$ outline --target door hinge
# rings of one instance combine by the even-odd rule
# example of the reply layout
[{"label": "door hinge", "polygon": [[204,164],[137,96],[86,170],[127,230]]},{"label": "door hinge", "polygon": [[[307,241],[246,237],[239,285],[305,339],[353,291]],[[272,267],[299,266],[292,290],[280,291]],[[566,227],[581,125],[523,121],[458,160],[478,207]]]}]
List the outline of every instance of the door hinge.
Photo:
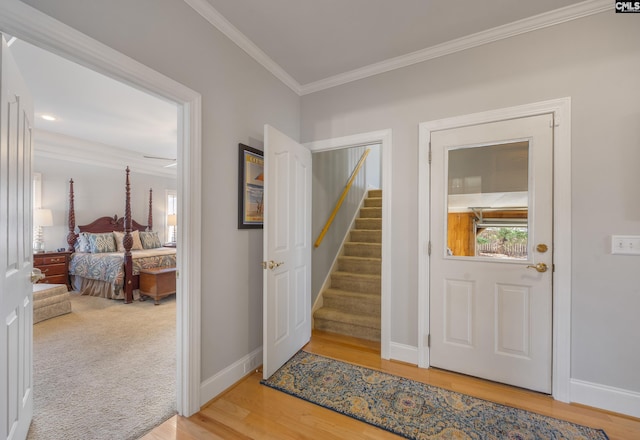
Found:
[{"label": "door hinge", "polygon": [[426,345],[429,349],[430,345],[430,334],[426,335]]},{"label": "door hinge", "polygon": [[432,162],[432,158],[431,143],[429,143],[429,148],[428,159],[428,163],[431,164]]},{"label": "door hinge", "polygon": [[430,257],[431,253],[431,243],[429,240],[427,248],[428,254]]}]

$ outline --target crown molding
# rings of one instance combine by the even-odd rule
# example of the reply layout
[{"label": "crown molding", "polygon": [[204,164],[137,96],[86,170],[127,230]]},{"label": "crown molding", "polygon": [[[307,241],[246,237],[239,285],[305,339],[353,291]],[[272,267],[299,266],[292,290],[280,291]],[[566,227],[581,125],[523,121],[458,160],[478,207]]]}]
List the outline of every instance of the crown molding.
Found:
[{"label": "crown molding", "polygon": [[286,85],[300,96],[306,95],[390,71],[504,39],[596,14],[612,10],[611,2],[607,0],[589,0],[524,19],[407,54],[386,60],[307,84],[301,85],[282,68],[235,27],[205,0],[183,0],[191,7]]},{"label": "crown molding", "polygon": [[204,18],[226,36],[242,49],[255,60],[286,85],[297,94],[301,94],[301,85],[279,65],[233,25],[209,3],[205,0],[183,0]]},{"label": "crown molding", "polygon": [[454,40],[367,66],[310,83],[301,86],[301,95],[309,94],[386,72],[465,50],[486,44],[581,18],[614,9],[609,0],[588,0],[580,3],[544,13]]},{"label": "crown molding", "polygon": [[176,167],[165,168],[159,164],[150,164],[149,159],[145,159],[141,154],[108,145],[102,144],[48,131],[34,129],[34,155],[41,158],[54,159],[87,165],[102,167],[121,170],[128,166],[135,172],[140,173],[175,179],[177,175]]}]

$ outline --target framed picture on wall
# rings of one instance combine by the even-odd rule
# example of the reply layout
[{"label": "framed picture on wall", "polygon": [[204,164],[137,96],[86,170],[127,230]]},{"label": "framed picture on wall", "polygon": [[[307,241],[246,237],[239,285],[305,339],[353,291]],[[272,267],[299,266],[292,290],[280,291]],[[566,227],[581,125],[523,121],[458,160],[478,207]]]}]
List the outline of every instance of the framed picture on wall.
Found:
[{"label": "framed picture on wall", "polygon": [[238,176],[239,187],[238,210],[238,229],[254,229],[263,228],[264,186],[264,157],[261,151],[243,144],[239,144],[239,165]]}]

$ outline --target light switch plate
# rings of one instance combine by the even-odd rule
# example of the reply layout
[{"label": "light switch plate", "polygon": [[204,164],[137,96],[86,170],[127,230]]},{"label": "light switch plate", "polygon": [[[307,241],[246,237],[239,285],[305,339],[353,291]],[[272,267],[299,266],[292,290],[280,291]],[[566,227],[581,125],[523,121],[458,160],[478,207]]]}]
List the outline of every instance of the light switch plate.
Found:
[{"label": "light switch plate", "polygon": [[611,248],[612,254],[633,255],[640,255],[640,236],[631,236],[613,235],[612,238]]}]

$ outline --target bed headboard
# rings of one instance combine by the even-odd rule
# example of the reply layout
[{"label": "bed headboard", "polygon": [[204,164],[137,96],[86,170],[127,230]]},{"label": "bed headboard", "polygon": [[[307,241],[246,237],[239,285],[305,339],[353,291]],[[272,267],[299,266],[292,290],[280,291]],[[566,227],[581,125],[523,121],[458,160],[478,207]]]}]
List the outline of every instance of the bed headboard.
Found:
[{"label": "bed headboard", "polygon": [[[74,196],[74,181],[70,178],[69,187],[69,216],[67,241],[69,251],[74,251],[75,243],[80,232],[99,233],[106,233],[115,231],[126,232],[126,219],[131,217],[130,198],[129,175],[130,171],[128,166],[126,172],[125,212],[125,217],[111,216],[105,216],[98,218],[89,224],[76,226],[75,221]],[[142,231],[152,231],[152,188],[149,191],[149,207],[148,224],[144,225],[130,218],[131,224],[129,228],[130,232],[135,230]]]}]

